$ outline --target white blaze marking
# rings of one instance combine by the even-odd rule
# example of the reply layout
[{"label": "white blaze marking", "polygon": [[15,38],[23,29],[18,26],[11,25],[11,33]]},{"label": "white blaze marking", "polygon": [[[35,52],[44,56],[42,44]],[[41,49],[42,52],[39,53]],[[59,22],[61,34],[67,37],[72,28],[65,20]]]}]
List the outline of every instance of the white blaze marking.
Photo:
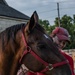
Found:
[{"label": "white blaze marking", "polygon": [[48,36],[44,34],[45,38],[49,39],[47,38],[50,38]]}]

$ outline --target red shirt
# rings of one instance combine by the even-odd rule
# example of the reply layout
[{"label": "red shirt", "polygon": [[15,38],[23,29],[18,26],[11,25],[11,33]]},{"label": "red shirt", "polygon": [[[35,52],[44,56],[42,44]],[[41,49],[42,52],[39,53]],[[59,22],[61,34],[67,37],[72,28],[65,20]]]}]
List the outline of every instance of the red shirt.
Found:
[{"label": "red shirt", "polygon": [[64,55],[64,57],[68,60],[72,71],[72,75],[74,75],[74,63],[72,57],[66,53],[61,50],[62,55]]}]

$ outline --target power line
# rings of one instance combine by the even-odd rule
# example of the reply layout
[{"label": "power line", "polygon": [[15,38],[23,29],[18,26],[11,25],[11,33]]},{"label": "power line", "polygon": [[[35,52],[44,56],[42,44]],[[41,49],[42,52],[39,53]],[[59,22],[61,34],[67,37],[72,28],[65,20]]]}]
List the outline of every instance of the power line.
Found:
[{"label": "power line", "polygon": [[[47,12],[48,13],[48,12],[56,11],[57,9],[48,10],[48,11],[45,10],[45,11],[37,12],[41,14],[46,13]],[[62,1],[58,3],[65,3],[65,2],[74,2],[74,1]],[[44,5],[44,6],[39,5],[39,7],[36,7],[37,10],[39,7],[41,8],[45,6],[49,6],[49,5]],[[30,10],[34,10],[34,8],[28,8],[26,9],[26,12],[27,10],[30,11]],[[62,9],[70,9],[70,8],[75,8],[75,7],[70,7],[70,8],[60,8],[61,11]],[[49,3],[56,3],[56,2],[51,2],[51,1]],[[40,6],[41,6],[41,7]]]},{"label": "power line", "polygon": [[67,2],[65,3],[69,2],[67,3],[72,2],[74,3],[75,1],[62,1],[58,3],[64,3]]},{"label": "power line", "polygon": [[56,18],[54,17],[59,15],[50,16],[49,15],[44,18]]},{"label": "power line", "polygon": [[[41,8],[45,6],[49,6],[49,4],[47,5],[40,5],[37,7],[36,8],[37,9],[40,7]],[[34,9],[36,7],[34,7],[25,9],[26,10],[30,10]],[[51,3],[57,3],[55,2],[48,2]]]},{"label": "power line", "polygon": [[51,9],[53,10],[43,11],[37,13],[43,13],[53,11],[58,10],[56,9]]},{"label": "power line", "polygon": [[[53,11],[56,11],[57,9],[52,9],[52,10],[44,10],[44,11],[40,11],[40,12],[38,12],[39,14],[48,13],[48,12],[53,12]],[[65,10],[65,9],[74,9],[75,7],[66,7],[66,8],[60,8],[60,10]],[[72,1],[63,1],[58,3],[65,3],[65,2],[67,3],[67,2],[72,2]],[[38,7],[35,8],[35,9],[38,9],[40,7],[41,8],[44,7],[44,6],[41,6],[41,5]],[[29,11],[33,9],[34,10],[34,8],[26,9],[29,10]],[[48,15],[48,17],[45,17],[45,18],[52,18]],[[49,6],[49,5],[45,5],[45,6]],[[54,2],[53,3],[54,3]],[[56,3],[56,2],[55,2]],[[40,6],[41,6],[41,7]],[[47,15],[46,15],[47,16]],[[52,17],[53,17],[53,16]]]},{"label": "power line", "polygon": [[[39,12],[37,13],[41,14],[45,13],[48,12],[46,13],[58,10],[56,9],[51,9],[53,10],[48,10]],[[67,8],[60,8],[60,10],[70,9],[74,9],[75,7],[71,7]]]},{"label": "power line", "polygon": [[61,10],[64,9],[70,9],[75,8],[75,7],[68,7],[66,8],[60,8]]},{"label": "power line", "polygon": [[[50,10],[47,10],[39,12],[38,13],[42,14],[48,12],[46,13],[50,12],[55,11],[58,9],[54,9]],[[60,10],[69,9],[74,9],[75,7],[69,7],[65,8],[60,8]]]},{"label": "power line", "polygon": [[[75,1],[62,1],[58,3],[60,3],[71,2],[73,2],[74,4]],[[37,9],[40,7],[41,8],[45,6],[50,6],[48,5],[40,5],[37,7],[36,8]],[[33,8],[27,8],[26,11],[29,10],[35,9],[34,8],[36,7],[31,7]],[[58,2],[53,2],[49,1],[51,2],[48,1],[48,3],[55,3],[56,4]]]}]

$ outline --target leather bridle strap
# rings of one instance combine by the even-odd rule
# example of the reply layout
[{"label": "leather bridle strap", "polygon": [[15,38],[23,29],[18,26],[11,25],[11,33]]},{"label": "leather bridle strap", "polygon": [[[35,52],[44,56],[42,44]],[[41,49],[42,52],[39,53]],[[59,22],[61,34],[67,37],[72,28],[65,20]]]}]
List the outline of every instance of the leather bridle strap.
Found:
[{"label": "leather bridle strap", "polygon": [[66,61],[58,62],[60,63],[53,64],[53,67],[56,67],[69,63],[67,59]]},{"label": "leather bridle strap", "polygon": [[20,60],[20,64],[21,62],[23,57],[28,53],[32,54],[36,59],[46,66],[47,67],[40,72],[44,72],[48,70],[51,70],[56,67],[61,66],[68,63],[67,59],[66,61],[64,61],[54,64],[50,64],[41,59],[40,57],[31,50],[25,50]]},{"label": "leather bridle strap", "polygon": [[69,63],[67,60],[65,61],[64,61],[54,64],[48,64],[50,65],[40,72],[46,72],[48,70],[52,70],[53,68],[61,66]]},{"label": "leather bridle strap", "polygon": [[33,56],[43,64],[46,66],[50,65],[49,64],[43,60],[36,54],[30,49],[31,50],[26,50],[24,51],[22,56],[19,62],[21,62],[23,57],[28,53],[32,54]]},{"label": "leather bridle strap", "polygon": [[27,43],[25,38],[22,32],[22,38],[24,42],[25,48],[26,46],[26,50],[24,50],[23,54],[19,62],[21,62],[22,58],[28,53],[30,53],[37,59],[46,66],[48,66],[48,63],[42,60],[38,55],[33,52],[29,46],[27,46]]},{"label": "leather bridle strap", "polygon": [[40,72],[44,72],[48,70],[51,70],[56,67],[61,66],[68,63],[67,59],[66,61],[64,61],[54,64],[50,64],[41,59],[33,50],[30,50],[32,49],[28,46],[27,45],[26,41],[23,34],[22,35],[22,36],[24,43],[27,48],[28,49],[24,50],[23,55],[21,57],[20,62],[19,60],[20,64],[22,60],[25,55],[29,53],[33,55],[36,59],[46,66],[46,68],[45,68]]}]

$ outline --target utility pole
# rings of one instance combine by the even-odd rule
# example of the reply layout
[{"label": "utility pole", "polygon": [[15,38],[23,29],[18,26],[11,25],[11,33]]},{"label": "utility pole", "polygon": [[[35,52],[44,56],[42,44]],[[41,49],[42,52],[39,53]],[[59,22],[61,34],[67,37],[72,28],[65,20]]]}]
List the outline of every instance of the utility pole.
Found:
[{"label": "utility pole", "polygon": [[59,3],[57,3],[57,7],[58,17],[58,22],[60,28],[60,16],[59,7]]}]

